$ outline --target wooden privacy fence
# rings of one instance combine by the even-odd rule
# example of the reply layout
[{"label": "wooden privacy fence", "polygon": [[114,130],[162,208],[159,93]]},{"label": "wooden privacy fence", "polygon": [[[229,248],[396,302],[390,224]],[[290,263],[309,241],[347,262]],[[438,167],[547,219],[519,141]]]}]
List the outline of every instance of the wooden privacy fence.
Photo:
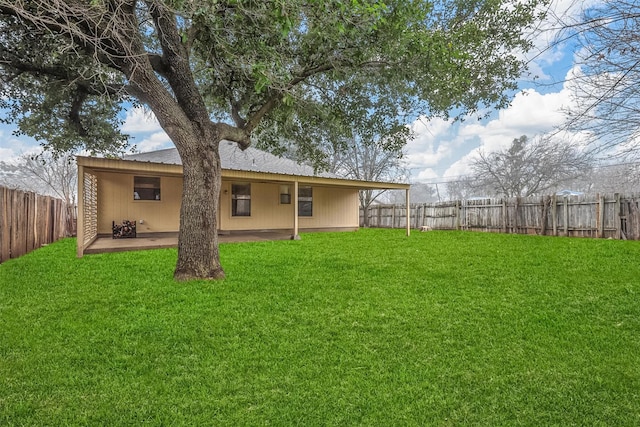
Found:
[{"label": "wooden privacy fence", "polygon": [[75,207],[70,207],[62,200],[27,192],[0,187],[0,263],[12,258],[16,258],[44,245],[73,234],[75,221]]},{"label": "wooden privacy fence", "polygon": [[[623,195],[617,193],[609,194],[574,196],[551,196],[520,198],[499,198],[456,201],[410,205],[410,226],[417,229],[424,226],[440,230],[462,230],[561,236],[640,240],[640,194]],[[368,216],[368,227],[393,228],[406,228],[406,207],[402,205],[371,205],[366,212],[360,211],[360,225],[364,224],[364,214]]]}]

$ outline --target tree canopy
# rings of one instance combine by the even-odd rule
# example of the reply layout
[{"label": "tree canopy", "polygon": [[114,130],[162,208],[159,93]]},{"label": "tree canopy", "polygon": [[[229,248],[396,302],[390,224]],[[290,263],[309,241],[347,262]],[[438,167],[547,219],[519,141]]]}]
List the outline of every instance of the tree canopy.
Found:
[{"label": "tree canopy", "polygon": [[176,278],[223,277],[218,259],[215,215],[220,183],[219,141],[227,139],[247,148],[254,134],[265,145],[277,151],[292,142],[312,154],[319,140],[350,135],[353,128],[399,146],[404,142],[398,129],[419,114],[448,116],[452,110],[458,113],[504,107],[525,66],[521,53],[531,47],[528,35],[539,15],[541,0],[413,0],[226,0],[44,0],[30,1],[0,0],[0,106],[10,111],[5,120],[16,121],[22,132],[42,140],[45,146],[57,150],[72,150],[83,147],[97,153],[110,154],[124,149],[128,139],[119,132],[122,109],[136,102],[150,108],[177,148],[184,166],[184,186]]}]

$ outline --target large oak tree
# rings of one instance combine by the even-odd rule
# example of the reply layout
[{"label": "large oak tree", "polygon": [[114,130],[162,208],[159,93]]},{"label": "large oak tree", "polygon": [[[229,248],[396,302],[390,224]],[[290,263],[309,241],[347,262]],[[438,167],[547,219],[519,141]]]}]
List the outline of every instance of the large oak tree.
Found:
[{"label": "large oak tree", "polygon": [[274,150],[293,141],[304,151],[314,152],[315,134],[328,131],[343,138],[356,126],[366,126],[382,139],[419,114],[446,116],[451,109],[461,112],[506,105],[517,78],[526,66],[519,54],[531,47],[526,35],[538,17],[539,0],[388,0],[0,0],[0,99],[10,121],[17,122],[22,132],[40,139],[51,149],[66,151],[84,147],[96,153],[113,153],[126,147],[126,137],[119,133],[121,110],[137,102],[151,110],[176,147],[183,161],[184,177],[176,279],[224,277],[219,260],[216,217],[221,178],[218,144],[224,139],[249,147],[253,133]]}]

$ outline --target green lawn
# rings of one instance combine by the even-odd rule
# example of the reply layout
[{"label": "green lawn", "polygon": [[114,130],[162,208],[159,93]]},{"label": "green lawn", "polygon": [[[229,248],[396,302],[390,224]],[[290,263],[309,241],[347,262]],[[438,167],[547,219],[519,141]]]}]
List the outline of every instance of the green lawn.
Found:
[{"label": "green lawn", "polygon": [[407,239],[401,230],[362,230],[356,233],[304,234],[302,240],[222,245],[221,252],[228,279],[220,282],[175,283],[171,278],[177,251],[159,250],[75,257],[75,240],[67,239],[0,266],[0,425],[344,425],[629,426],[640,425],[640,242],[556,238],[457,232],[415,233]]}]

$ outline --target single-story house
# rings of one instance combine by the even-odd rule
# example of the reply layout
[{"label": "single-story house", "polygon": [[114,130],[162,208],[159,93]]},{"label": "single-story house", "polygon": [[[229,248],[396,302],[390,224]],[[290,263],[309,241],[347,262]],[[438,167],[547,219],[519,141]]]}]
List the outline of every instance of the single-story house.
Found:
[{"label": "single-story house", "polygon": [[[219,232],[223,234],[244,231],[289,231],[295,239],[300,230],[309,231],[357,230],[359,226],[359,206],[358,191],[366,189],[405,189],[409,201],[409,184],[399,183],[373,182],[345,179],[329,173],[316,173],[313,168],[251,147],[242,152],[234,142],[222,141],[220,145],[222,180],[218,218]],[[129,155],[121,159],[78,156],[78,257],[99,237],[112,236],[114,222],[119,225],[125,220],[136,221],[137,235],[147,235],[178,232],[182,187],[182,165],[177,150],[173,148],[151,152]]]}]

